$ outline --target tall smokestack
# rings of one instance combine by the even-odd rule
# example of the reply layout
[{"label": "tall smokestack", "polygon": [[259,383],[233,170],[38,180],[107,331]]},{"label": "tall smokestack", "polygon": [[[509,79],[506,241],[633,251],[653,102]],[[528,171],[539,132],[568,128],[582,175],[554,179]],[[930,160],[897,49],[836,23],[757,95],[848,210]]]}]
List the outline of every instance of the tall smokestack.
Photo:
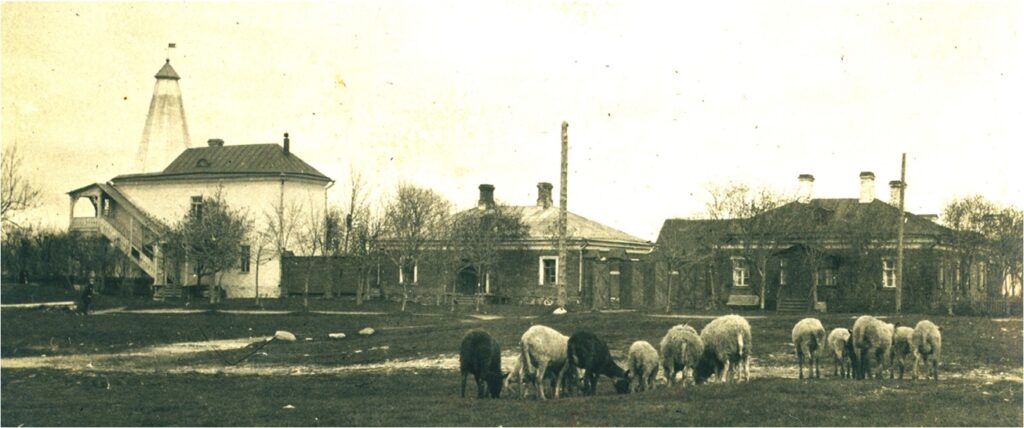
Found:
[{"label": "tall smokestack", "polygon": [[553,184],[545,182],[541,182],[537,184],[538,192],[537,206],[544,209],[550,208],[553,204],[552,195]]},{"label": "tall smokestack", "polygon": [[860,173],[860,190],[859,203],[871,203],[875,198],[875,176],[872,172],[866,171]]},{"label": "tall smokestack", "polygon": [[156,81],[136,160],[136,169],[140,172],[160,172],[186,149],[190,147],[190,142],[179,83],[180,78],[167,59],[155,76]]},{"label": "tall smokestack", "polygon": [[797,197],[798,202],[805,203],[809,203],[813,197],[813,183],[815,179],[813,175],[809,174],[800,174],[798,177],[799,183]]},{"label": "tall smokestack", "polygon": [[901,182],[898,180],[894,180],[889,182],[890,192],[890,197],[889,202],[893,207],[898,207],[900,203],[900,192]]},{"label": "tall smokestack", "polygon": [[487,209],[495,207],[494,194],[495,187],[489,184],[479,184],[479,195],[478,208],[483,209]]}]

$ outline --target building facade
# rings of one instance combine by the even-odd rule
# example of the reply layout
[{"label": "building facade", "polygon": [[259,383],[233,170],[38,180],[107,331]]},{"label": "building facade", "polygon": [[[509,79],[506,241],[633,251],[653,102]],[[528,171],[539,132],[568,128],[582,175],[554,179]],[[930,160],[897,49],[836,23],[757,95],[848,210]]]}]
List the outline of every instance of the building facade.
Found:
[{"label": "building facade", "polygon": [[[599,308],[616,307],[643,299],[643,265],[654,244],[573,213],[567,213],[567,259],[564,266],[558,262],[557,225],[559,210],[552,202],[552,184],[538,183],[538,202],[534,205],[508,207],[518,213],[528,229],[526,236],[514,242],[505,243],[498,260],[480,273],[470,260],[453,267],[431,261],[431,256],[405,265],[404,269],[389,261],[382,262],[378,279],[381,292],[390,298],[398,298],[408,290],[412,300],[426,303],[441,302],[453,298],[482,296],[485,300],[502,303],[551,305],[556,302],[558,292],[556,284],[560,269],[565,269],[567,276],[566,290],[569,303]],[[484,184],[479,186],[480,194],[478,205],[468,210],[486,210],[494,206],[494,186]]]},{"label": "building facade", "polygon": [[[106,183],[94,183],[69,192],[71,207],[70,229],[104,236],[117,248],[125,254],[152,280],[155,287],[177,293],[184,287],[195,285],[197,279],[187,266],[171,265],[163,256],[160,246],[163,235],[191,210],[201,209],[204,199],[218,196],[231,207],[244,213],[251,222],[254,235],[242,248],[250,257],[241,257],[236,268],[223,273],[219,279],[228,297],[255,297],[257,288],[261,296],[273,297],[281,293],[280,255],[274,254],[255,266],[255,233],[273,228],[294,235],[303,221],[322,221],[330,179],[291,152],[290,141],[286,133],[282,144],[226,145],[219,139],[210,139],[206,147],[186,148],[160,170],[119,175]],[[157,84],[139,151],[140,167],[150,168],[154,159],[160,159],[165,147],[174,148],[189,143],[177,85],[178,75],[167,62],[156,76]],[[254,278],[257,267],[259,271],[259,285]],[[273,252],[288,250],[274,246]],[[281,243],[287,245],[287,237],[282,237]]]},{"label": "building facade", "polygon": [[[812,198],[813,175],[800,175],[801,193],[797,200],[762,214],[754,222],[764,228],[749,228],[751,219],[713,220],[666,219],[659,236],[658,253],[662,271],[661,280],[674,284],[673,299],[684,307],[728,306],[758,308],[763,304],[766,309],[801,311],[816,309],[846,311],[891,310],[895,308],[896,282],[899,181],[890,182],[891,196],[887,203],[874,197],[874,173],[861,173],[861,190],[859,198],[837,199]],[[907,213],[904,225],[904,253],[902,310],[919,312],[947,312],[981,300],[997,297],[1001,284],[1000,270],[983,247],[967,248],[958,244],[956,232],[935,222],[935,216]]]}]

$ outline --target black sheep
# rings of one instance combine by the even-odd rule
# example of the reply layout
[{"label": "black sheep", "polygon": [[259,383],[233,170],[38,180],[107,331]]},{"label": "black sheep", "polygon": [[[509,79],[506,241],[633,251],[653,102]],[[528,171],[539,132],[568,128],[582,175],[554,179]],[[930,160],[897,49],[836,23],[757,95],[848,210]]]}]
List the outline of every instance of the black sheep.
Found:
[{"label": "black sheep", "polygon": [[581,368],[585,370],[584,381],[584,393],[591,396],[596,392],[598,376],[602,374],[613,379],[615,388],[618,393],[628,393],[629,385],[627,374],[612,358],[606,344],[590,332],[583,331],[573,334],[568,340],[567,358],[568,362],[562,370],[571,370],[575,368]]},{"label": "black sheep", "polygon": [[461,344],[460,353],[460,369],[462,377],[461,396],[465,397],[467,378],[469,374],[473,374],[477,384],[478,398],[485,398],[488,393],[494,398],[499,398],[506,374],[501,373],[501,364],[500,345],[487,333],[480,330],[473,330],[466,334]]}]

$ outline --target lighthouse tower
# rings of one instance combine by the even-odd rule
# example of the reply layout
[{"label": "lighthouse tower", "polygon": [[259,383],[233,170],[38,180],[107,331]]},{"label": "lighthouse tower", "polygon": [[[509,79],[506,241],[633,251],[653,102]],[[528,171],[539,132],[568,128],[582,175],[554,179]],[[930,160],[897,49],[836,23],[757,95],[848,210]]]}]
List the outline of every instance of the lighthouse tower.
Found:
[{"label": "lighthouse tower", "polygon": [[190,143],[179,83],[180,78],[167,60],[155,76],[156,82],[136,160],[136,171],[141,172],[160,172],[184,150],[190,147]]}]

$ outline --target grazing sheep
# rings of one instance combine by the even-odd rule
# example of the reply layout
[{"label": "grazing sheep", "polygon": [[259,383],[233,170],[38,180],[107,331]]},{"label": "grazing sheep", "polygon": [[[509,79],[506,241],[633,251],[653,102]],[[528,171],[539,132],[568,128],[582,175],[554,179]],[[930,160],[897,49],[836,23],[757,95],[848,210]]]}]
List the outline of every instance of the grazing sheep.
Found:
[{"label": "grazing sheep", "polygon": [[735,378],[736,365],[739,365],[745,380],[749,381],[749,358],[751,346],[751,331],[749,323],[742,317],[737,315],[727,315],[715,319],[703,328],[700,335],[704,347],[702,355],[694,371],[694,379],[697,384],[701,384],[714,374],[718,375],[719,381],[723,382]]},{"label": "grazing sheep", "polygon": [[799,378],[803,380],[803,368],[805,356],[809,359],[808,365],[810,372],[809,377],[816,378],[820,378],[819,359],[818,355],[825,344],[825,329],[819,320],[814,318],[805,318],[798,322],[794,327],[792,331],[792,340],[795,345],[798,359],[799,369]]},{"label": "grazing sheep", "polygon": [[633,391],[640,392],[654,387],[654,382],[658,373],[659,363],[658,352],[649,342],[640,340],[633,343],[628,350],[627,376],[632,384],[633,379],[637,381]]},{"label": "grazing sheep", "polygon": [[865,315],[856,319],[852,333],[852,338],[854,355],[853,362],[855,379],[864,379],[872,374],[872,366],[877,366],[874,374],[875,378],[879,378],[884,366],[892,344],[892,338],[896,325],[883,322],[871,316]]},{"label": "grazing sheep", "polygon": [[[586,331],[582,331],[573,334],[568,340],[567,359],[568,363],[563,368],[563,373],[572,368],[584,368],[584,393],[592,396],[596,391],[599,374],[613,379],[615,388],[618,393],[628,393],[629,387],[629,381],[624,370],[613,360],[606,344],[592,333]],[[556,388],[556,399],[559,392]]]},{"label": "grazing sheep", "polygon": [[660,343],[663,371],[669,385],[675,385],[676,372],[682,372],[682,378],[685,385],[687,369],[692,372],[703,352],[704,345],[700,336],[694,328],[688,325],[676,325],[668,330]]},{"label": "grazing sheep", "polygon": [[[542,325],[533,325],[523,335],[520,342],[521,346],[522,374],[519,381],[523,399],[527,393],[525,382],[530,381],[536,386],[539,399],[545,399],[543,379],[547,378],[548,372],[562,374],[566,361],[566,354],[569,338],[553,329]],[[557,398],[561,382],[564,378],[560,376],[555,378],[555,397]]]},{"label": "grazing sheep", "polygon": [[913,354],[912,343],[911,343],[914,330],[911,327],[901,326],[896,328],[894,333],[889,357],[890,361],[890,379],[894,379],[894,372],[898,369],[899,375],[899,379],[903,379],[905,370],[909,365],[909,359]]},{"label": "grazing sheep", "polygon": [[828,337],[829,348],[833,357],[834,363],[834,375],[843,378],[852,377],[852,368],[850,362],[852,355],[851,331],[846,328],[835,328],[830,333]]},{"label": "grazing sheep", "polygon": [[928,370],[927,363],[931,362],[931,370],[925,375],[938,381],[938,373],[937,368],[939,360],[941,356],[941,328],[927,320],[922,320],[916,325],[912,334],[912,347],[915,357],[914,372],[913,376],[915,380],[919,377],[919,364],[924,360],[926,372]]},{"label": "grazing sheep", "polygon": [[[536,383],[535,372],[525,369],[525,367],[521,352],[519,356],[515,361],[512,369],[509,374],[505,379],[504,385],[504,389],[509,396],[519,395],[525,398],[528,394],[530,388],[523,388],[519,390],[521,382],[532,384]],[[578,371],[569,371],[566,376],[563,383],[567,395],[571,395],[574,390],[578,389],[580,377],[582,377]],[[545,373],[545,380],[550,382],[552,389],[554,389],[557,375],[561,369],[561,365],[550,365]]]},{"label": "grazing sheep", "polygon": [[478,398],[485,398],[488,392],[492,398],[499,398],[502,389],[504,378],[507,374],[501,374],[501,364],[500,345],[487,333],[480,330],[472,330],[463,337],[460,349],[460,369],[462,377],[461,396],[465,397],[467,378],[469,374],[473,374],[477,384]]}]

